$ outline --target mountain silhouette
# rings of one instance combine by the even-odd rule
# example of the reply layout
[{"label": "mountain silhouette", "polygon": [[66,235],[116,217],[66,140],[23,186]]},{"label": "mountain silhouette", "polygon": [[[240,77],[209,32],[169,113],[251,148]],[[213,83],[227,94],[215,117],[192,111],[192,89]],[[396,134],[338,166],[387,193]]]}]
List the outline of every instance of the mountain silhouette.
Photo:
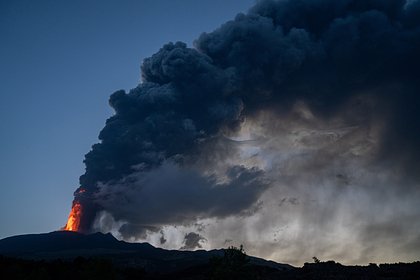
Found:
[{"label": "mountain silhouette", "polygon": [[146,280],[171,279],[209,279],[262,279],[307,280],[330,279],[334,280],[351,279],[376,279],[380,280],[399,279],[416,280],[420,279],[420,262],[391,264],[371,264],[364,266],[355,265],[348,266],[332,261],[321,261],[315,258],[315,263],[305,263],[303,267],[296,268],[286,264],[282,264],[242,254],[242,247],[207,251],[203,250],[192,251],[174,250],[167,250],[155,247],[147,243],[131,243],[118,240],[110,234],[97,233],[91,234],[84,234],[66,231],[57,231],[49,233],[20,235],[6,238],[0,240],[0,279],[91,279],[142,279]]},{"label": "mountain silhouette", "polygon": [[[208,263],[212,257],[223,255],[223,250],[213,250],[209,251],[201,250],[194,251],[172,250],[167,250],[155,247],[147,243],[131,243],[117,240],[113,235],[109,233],[105,234],[101,233],[88,234],[66,231],[57,231],[48,233],[20,235],[5,238],[0,241],[0,254],[5,256],[36,260],[73,259],[80,256],[85,257],[94,257],[108,259],[119,266],[132,267],[140,267],[148,271],[171,272],[181,270]],[[282,264],[254,257],[249,257],[251,263],[256,265],[269,267],[280,270],[286,270],[294,268],[286,264]]]}]

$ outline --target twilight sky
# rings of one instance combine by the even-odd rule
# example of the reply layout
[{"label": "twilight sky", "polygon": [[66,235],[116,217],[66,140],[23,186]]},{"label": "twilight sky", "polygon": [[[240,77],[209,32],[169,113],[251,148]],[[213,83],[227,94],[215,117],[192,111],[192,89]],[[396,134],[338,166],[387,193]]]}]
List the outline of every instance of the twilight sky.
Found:
[{"label": "twilight sky", "polygon": [[0,238],[16,234],[51,231],[63,226],[67,218],[74,191],[78,184],[78,178],[84,172],[83,156],[97,140],[98,133],[112,112],[108,104],[109,95],[117,89],[130,89],[136,86],[140,80],[140,65],[142,60],[156,52],[163,44],[172,41],[184,41],[189,45],[204,31],[210,31],[252,5],[253,1],[233,0],[204,1],[184,0],[171,1],[159,0],[126,1],[122,2],[110,1],[19,1],[0,1],[0,95],[1,133],[0,144],[1,164],[0,173],[2,194],[0,198]]},{"label": "twilight sky", "polygon": [[[73,200],[83,209],[80,230],[111,232],[118,238],[130,241],[147,241],[157,246],[178,249],[216,248],[243,243],[250,254],[298,265],[316,256],[321,259],[332,259],[345,263],[412,261],[420,258],[420,188],[419,163],[420,122],[417,68],[420,62],[420,1],[388,0],[295,0],[273,1],[260,1],[252,8],[252,1],[133,1],[118,5],[102,1],[87,6],[82,2],[66,6],[47,1],[37,5],[17,1],[1,4],[2,66],[1,72],[2,158],[1,237],[19,233],[51,231],[63,225],[72,199],[72,192],[81,185]],[[82,162],[84,153],[86,170]]]}]

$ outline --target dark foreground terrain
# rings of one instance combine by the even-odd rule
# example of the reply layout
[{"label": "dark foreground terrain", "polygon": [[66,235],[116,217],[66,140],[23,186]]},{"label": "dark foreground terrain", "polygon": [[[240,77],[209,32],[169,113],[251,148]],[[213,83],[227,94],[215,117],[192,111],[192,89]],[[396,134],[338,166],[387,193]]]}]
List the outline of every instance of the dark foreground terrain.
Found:
[{"label": "dark foreground terrain", "polygon": [[104,259],[88,258],[79,257],[73,260],[61,260],[61,259],[46,261],[25,260],[0,256],[0,279],[87,279],[245,279],[309,279],[379,279],[383,280],[400,279],[411,279],[416,280],[420,279],[420,262],[408,264],[387,264],[363,266],[344,266],[338,263],[332,262],[306,264],[301,268],[295,268],[283,271],[265,266],[246,263],[223,263],[223,257],[221,263],[211,259],[208,264],[194,266],[176,272],[148,272],[140,267],[125,267],[116,265],[112,261]]},{"label": "dark foreground terrain", "polygon": [[371,264],[367,266],[345,266],[332,261],[325,262],[307,263],[301,268],[296,268],[289,265],[277,263],[258,258],[247,256],[241,248],[232,247],[222,250],[205,251],[201,250],[192,252],[188,251],[166,250],[156,248],[146,243],[128,243],[116,240],[111,234],[98,234],[86,235],[69,232],[55,232],[46,234],[14,236],[0,240],[0,279],[149,279],[287,279],[388,279],[407,279],[420,280],[420,261],[408,264]]}]

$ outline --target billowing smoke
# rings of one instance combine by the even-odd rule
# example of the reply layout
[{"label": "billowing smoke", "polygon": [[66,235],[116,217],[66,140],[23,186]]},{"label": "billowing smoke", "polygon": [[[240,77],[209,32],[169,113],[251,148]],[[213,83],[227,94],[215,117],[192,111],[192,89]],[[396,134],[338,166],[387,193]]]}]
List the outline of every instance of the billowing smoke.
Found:
[{"label": "billowing smoke", "polygon": [[195,41],[193,49],[180,42],[167,44],[151,57],[144,60],[141,67],[142,83],[128,92],[121,90],[112,94],[109,102],[115,112],[98,136],[100,140],[85,157],[86,171],[80,178],[80,185],[85,191],[76,193],[75,200],[81,203],[84,210],[80,226],[82,231],[112,231],[126,240],[144,240],[167,247],[188,248],[225,246],[227,241],[246,243],[248,253],[298,264],[315,256],[355,263],[374,261],[411,260],[420,257],[420,208],[418,204],[420,196],[420,92],[420,1],[385,0],[285,0],[281,1],[260,1],[246,14],[240,14],[211,33],[204,33]]}]

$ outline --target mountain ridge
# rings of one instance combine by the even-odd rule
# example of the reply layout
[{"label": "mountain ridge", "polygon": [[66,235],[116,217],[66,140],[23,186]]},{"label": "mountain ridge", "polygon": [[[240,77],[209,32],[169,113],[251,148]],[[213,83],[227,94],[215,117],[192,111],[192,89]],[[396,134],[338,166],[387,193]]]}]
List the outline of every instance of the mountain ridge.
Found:
[{"label": "mountain ridge", "polygon": [[[86,234],[67,231],[56,231],[48,233],[18,235],[5,238],[0,240],[0,255],[37,260],[72,259],[79,257],[90,257],[110,259],[116,264],[120,266],[131,267],[140,267],[149,271],[175,271],[207,263],[212,257],[223,256],[223,249],[217,249],[208,251],[204,250],[189,251],[185,250],[168,250],[155,247],[148,243],[132,243],[118,240],[110,233],[105,234],[99,232],[91,234]],[[255,257],[249,255],[250,263],[257,265],[264,266],[280,270],[294,269],[289,264],[281,264],[276,262]]]},{"label": "mountain ridge", "polygon": [[131,243],[118,240],[110,234],[97,233],[91,234],[83,234],[71,232],[59,231],[49,233],[20,235],[8,237],[0,240],[0,279],[81,279],[139,279],[148,280],[171,279],[187,280],[240,279],[262,279],[307,280],[330,279],[334,280],[355,279],[367,279],[388,280],[393,279],[416,280],[420,279],[420,262],[388,264],[371,264],[364,266],[348,266],[332,261],[323,262],[318,260],[313,263],[305,263],[303,267],[295,267],[241,254],[239,250],[227,250],[219,249],[208,251],[203,250],[191,251],[167,250],[155,247],[148,243]]}]

